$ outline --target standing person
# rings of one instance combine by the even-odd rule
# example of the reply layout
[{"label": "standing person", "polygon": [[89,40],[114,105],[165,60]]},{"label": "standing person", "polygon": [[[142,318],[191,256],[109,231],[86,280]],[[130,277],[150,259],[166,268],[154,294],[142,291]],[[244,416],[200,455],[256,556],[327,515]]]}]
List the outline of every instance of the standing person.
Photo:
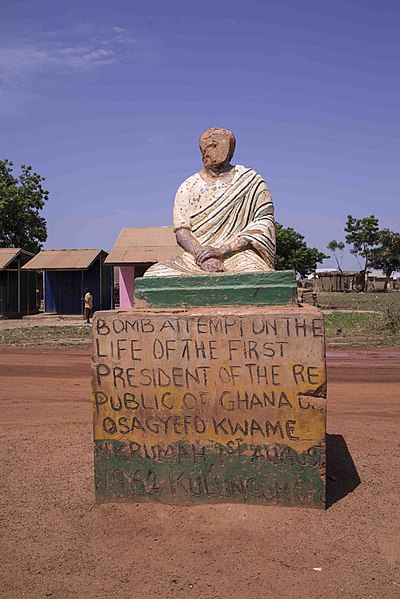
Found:
[{"label": "standing person", "polygon": [[83,299],[84,305],[84,319],[86,324],[90,324],[89,318],[90,318],[93,307],[93,297],[89,289],[85,287],[84,291],[84,295]]}]

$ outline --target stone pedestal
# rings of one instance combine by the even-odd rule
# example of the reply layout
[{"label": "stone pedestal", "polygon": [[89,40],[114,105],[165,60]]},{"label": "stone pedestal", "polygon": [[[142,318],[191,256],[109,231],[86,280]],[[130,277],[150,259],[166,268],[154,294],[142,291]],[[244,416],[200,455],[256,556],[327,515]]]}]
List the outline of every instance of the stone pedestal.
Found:
[{"label": "stone pedestal", "polygon": [[135,280],[135,305],[139,307],[190,307],[194,306],[269,305],[267,306],[295,303],[297,295],[297,286],[294,271],[273,271],[265,272],[211,274],[161,277],[143,277]]},{"label": "stone pedestal", "polygon": [[98,501],[157,501],[176,504],[235,502],[325,507],[325,468],[326,384],[324,328],[322,313],[314,307],[281,306],[160,309],[96,312],[93,323],[93,399],[96,497]]}]

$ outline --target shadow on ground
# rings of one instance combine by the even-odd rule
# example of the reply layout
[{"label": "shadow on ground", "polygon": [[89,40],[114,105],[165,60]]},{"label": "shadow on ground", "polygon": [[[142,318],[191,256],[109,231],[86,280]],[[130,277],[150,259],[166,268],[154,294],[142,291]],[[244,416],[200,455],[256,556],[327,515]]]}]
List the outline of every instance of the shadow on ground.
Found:
[{"label": "shadow on ground", "polygon": [[342,435],[327,434],[326,439],[327,473],[326,508],[330,507],[335,503],[340,500],[353,491],[360,485],[361,481],[354,463],[346,443]]}]

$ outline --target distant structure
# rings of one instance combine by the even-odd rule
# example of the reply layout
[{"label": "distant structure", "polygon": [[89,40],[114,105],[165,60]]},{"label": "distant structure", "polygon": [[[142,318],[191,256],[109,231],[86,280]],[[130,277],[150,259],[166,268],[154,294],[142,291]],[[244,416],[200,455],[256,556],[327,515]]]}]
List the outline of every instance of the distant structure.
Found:
[{"label": "distant structure", "polygon": [[82,314],[83,310],[82,298],[84,289],[88,288],[92,292],[94,303],[94,310],[109,309],[113,308],[113,276],[112,269],[107,267],[104,263],[108,253],[100,249],[63,249],[59,250],[42,250],[23,267],[22,271],[44,271],[44,300],[45,312],[61,314]]},{"label": "distant structure", "polygon": [[[317,269],[308,282],[312,281],[313,286],[316,291],[339,292],[360,291],[363,289],[364,271],[340,271],[336,269],[329,269],[323,270]],[[386,276],[382,271],[376,270],[368,271],[368,291],[385,291]],[[390,276],[387,287],[388,291],[396,289],[395,278]],[[303,284],[307,282],[303,280]]]},{"label": "distant structure", "polygon": [[31,260],[34,254],[20,248],[0,248],[0,316],[17,317],[37,312],[36,281],[36,274],[33,272],[23,272],[21,269],[27,262]]},{"label": "distant structure", "polygon": [[318,270],[313,274],[312,279],[316,291],[342,292],[355,291],[359,283],[360,271],[341,271],[334,269],[330,270]]},{"label": "distant structure", "polygon": [[133,306],[134,300],[134,280],[138,277],[143,277],[144,273],[154,264],[165,261],[184,252],[177,244],[174,232],[172,227],[148,227],[146,228],[123,228],[105,261],[106,265],[118,267],[119,273],[119,304],[121,308],[128,308]]},{"label": "distant structure", "polygon": [[385,286],[387,283],[387,291],[394,290],[398,288],[396,284],[398,280],[392,276],[387,281],[386,275],[380,270],[371,270],[368,274],[368,291],[380,291],[385,290]]}]

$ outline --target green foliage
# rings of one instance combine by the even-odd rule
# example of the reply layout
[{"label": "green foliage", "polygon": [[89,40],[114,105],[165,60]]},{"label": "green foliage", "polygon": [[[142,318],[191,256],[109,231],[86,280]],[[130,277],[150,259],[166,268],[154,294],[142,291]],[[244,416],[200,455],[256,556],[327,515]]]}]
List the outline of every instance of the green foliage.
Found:
[{"label": "green foliage", "polygon": [[352,215],[348,215],[346,225],[344,230],[347,234],[345,238],[347,243],[352,246],[350,252],[358,257],[361,256],[364,260],[364,265],[363,270],[366,272],[370,262],[371,251],[379,242],[379,220],[373,215],[359,219],[354,218]]},{"label": "green foliage", "polygon": [[344,250],[345,246],[346,245],[342,242],[338,242],[335,240],[333,240],[329,242],[327,246],[327,249],[332,250],[330,251]]},{"label": "green foliage", "polygon": [[331,251],[332,251],[333,254],[337,264],[339,271],[342,272],[342,268],[341,267],[343,259],[343,251],[346,245],[342,242],[338,242],[335,240],[331,240],[327,245],[327,249]]},{"label": "green foliage", "polygon": [[394,271],[400,271],[400,233],[391,231],[387,228],[381,230],[379,234],[379,244],[377,248],[372,249],[370,256],[370,263],[372,267],[383,270],[388,280]]},{"label": "green foliage", "polygon": [[276,222],[276,255],[275,266],[276,270],[280,270],[293,269],[303,277],[312,272],[316,269],[317,263],[321,263],[325,259],[329,257],[315,248],[309,247],[305,241],[303,236],[291,227],[285,228],[280,224]]},{"label": "green foliage", "polygon": [[21,165],[21,174],[15,178],[13,174],[13,163],[6,159],[0,161],[0,247],[19,247],[35,253],[40,249],[47,238],[47,227],[45,219],[41,216],[40,212],[48,198],[48,192],[42,186],[42,182],[46,179],[33,171],[31,166]]}]

